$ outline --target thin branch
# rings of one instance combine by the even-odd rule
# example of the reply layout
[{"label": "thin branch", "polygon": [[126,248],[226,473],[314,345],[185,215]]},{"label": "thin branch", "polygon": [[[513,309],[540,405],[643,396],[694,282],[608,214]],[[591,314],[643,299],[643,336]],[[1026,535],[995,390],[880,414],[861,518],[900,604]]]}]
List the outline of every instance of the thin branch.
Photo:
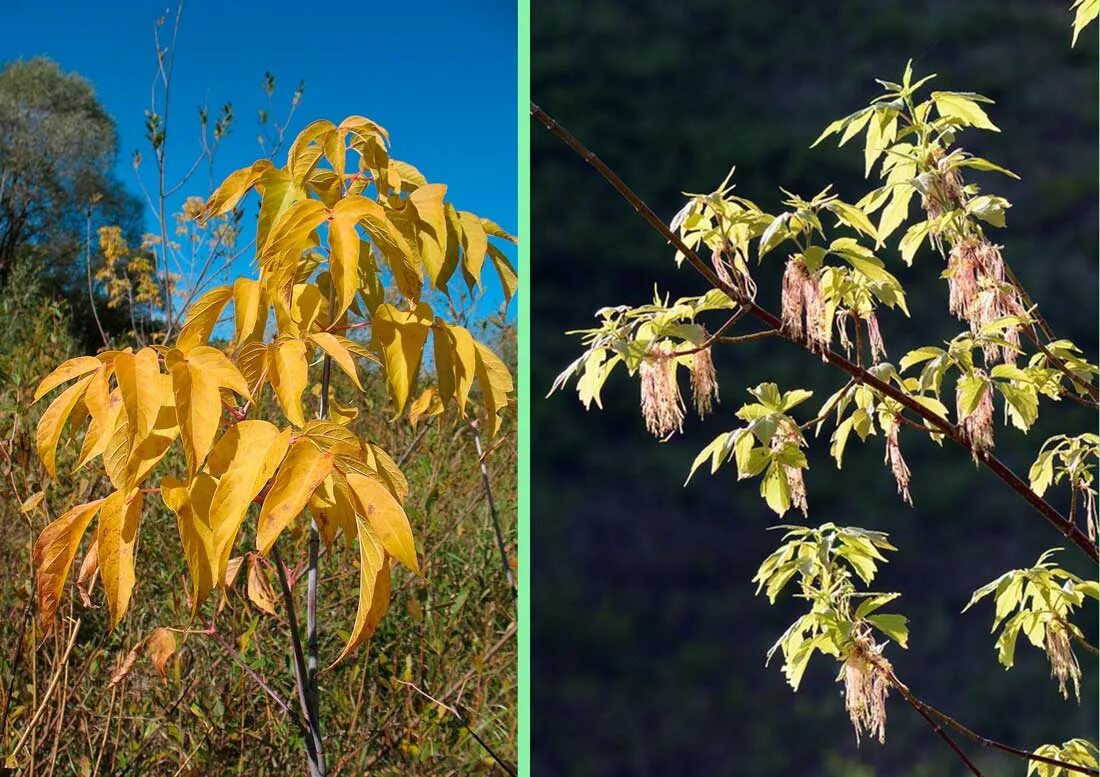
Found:
[{"label": "thin branch", "polygon": [[1034,333],[1030,328],[1025,328],[1024,331],[1026,335],[1047,359],[1052,363],[1075,384],[1085,389],[1091,397],[1091,401],[1087,401],[1069,392],[1065,394],[1072,399],[1093,408],[1100,406],[1098,402],[1097,387],[1092,384],[1082,380],[1070,370],[1063,361],[1049,351],[1047,347]]},{"label": "thin branch", "polygon": [[727,343],[743,343],[763,339],[768,337],[780,335],[781,331],[774,329],[770,329],[738,336],[725,336],[716,338],[718,342]]},{"label": "thin branch", "polygon": [[[308,545],[307,595],[307,670],[306,682],[309,700],[312,726],[317,742],[318,762],[322,776],[326,772],[319,708],[318,671],[318,625],[317,616],[318,570],[320,546],[320,535],[316,519],[311,518]],[[319,418],[327,421],[329,414],[329,399],[332,358],[326,353],[323,360],[319,407]],[[330,289],[329,301],[330,311],[334,303],[335,286]]]},{"label": "thin branch", "polygon": [[476,419],[470,423],[474,438],[484,490],[489,508],[504,572],[506,579],[514,597],[517,593],[516,583],[508,556],[498,514],[494,500],[487,468],[484,458],[480,434]]},{"label": "thin branch", "polygon": [[711,334],[698,346],[684,350],[673,351],[669,353],[669,357],[674,357],[694,354],[707,349],[716,341],[722,340],[724,334],[738,321],[746,314],[745,308],[740,308],[712,334]]},{"label": "thin branch", "polygon": [[399,683],[406,686],[454,716],[459,725],[466,730],[500,767],[513,777],[517,775],[515,767],[509,762],[498,756],[490,746],[482,740],[470,725],[458,707],[449,705],[433,697],[412,683],[404,680],[398,680]]},{"label": "thin branch", "polygon": [[[153,146],[158,169],[158,213],[162,244],[163,278],[166,312],[167,331],[164,336],[166,342],[172,333],[173,311],[172,291],[168,259],[169,241],[166,212],[166,159],[171,81],[175,53],[184,2],[180,0],[173,25],[172,41],[169,49],[163,51],[160,46],[159,33],[154,25],[154,39],[157,50],[158,67],[163,86],[163,108],[160,126],[162,130],[159,147]],[[165,69],[165,59],[166,55],[169,60]],[[155,99],[152,107],[155,111],[156,103]],[[157,140],[154,133],[153,141]]]},{"label": "thin branch", "polygon": [[[826,350],[821,356],[825,361],[894,400],[924,419],[937,430],[971,453],[974,458],[988,468],[1010,488],[1021,496],[1046,520],[1094,561],[1100,561],[1096,544],[1092,541],[1055,508],[1038,495],[1017,475],[987,450],[976,448],[956,426],[924,406],[908,394],[881,380],[863,368],[831,350]],[[531,115],[606,179],[628,203],[668,242],[674,246],[707,281],[747,309],[750,314],[787,339],[811,353],[816,353],[806,339],[783,331],[782,321],[739,290],[724,281],[690,248],[599,158],[536,104],[531,103]]]},{"label": "thin branch", "polygon": [[307,738],[310,732],[306,724],[300,716],[296,714],[287,701],[282,698],[247,662],[237,650],[215,631],[211,630],[202,632],[209,636],[222,648],[224,652],[238,664],[245,672],[272,700],[294,723]]},{"label": "thin branch", "polygon": [[845,393],[857,384],[856,379],[850,379],[841,390],[835,393],[832,400],[822,410],[818,416],[798,426],[799,430],[803,430],[816,425],[826,420],[838,403],[842,400]]},{"label": "thin branch", "polygon": [[32,610],[30,601],[24,605],[24,613],[21,622],[14,660],[10,666],[10,674],[7,686],[3,710],[0,714],[0,734],[6,741],[8,719],[14,686],[22,656],[26,633],[26,628],[31,616]]},{"label": "thin branch", "polygon": [[961,748],[944,729],[942,725],[932,718],[914,699],[903,691],[902,696],[910,706],[918,712],[937,736],[941,738],[952,750],[955,754],[966,766],[971,773],[977,777],[983,777],[982,773]]},{"label": "thin branch", "polygon": [[1043,756],[990,739],[976,733],[950,716],[913,695],[907,686],[890,670],[889,675],[892,683],[909,704],[926,716],[930,716],[951,727],[968,739],[984,748],[996,750],[1021,758],[1060,767],[1066,770],[1091,775],[1100,775],[1100,770],[1069,763],[1058,759]]},{"label": "thin branch", "polygon": [[1100,656],[1100,649],[1090,643],[1082,637],[1075,634],[1073,635],[1075,640],[1088,652],[1094,655]]},{"label": "thin branch", "polygon": [[91,268],[91,245],[90,230],[92,205],[88,205],[85,214],[86,218],[85,229],[85,252],[87,283],[89,302],[97,328],[101,336],[105,348],[109,348],[109,340],[100,320],[95,300],[93,280]]},{"label": "thin branch", "polygon": [[429,430],[435,417],[430,417],[423,422],[423,426],[399,457],[396,462],[398,468],[402,468]]}]

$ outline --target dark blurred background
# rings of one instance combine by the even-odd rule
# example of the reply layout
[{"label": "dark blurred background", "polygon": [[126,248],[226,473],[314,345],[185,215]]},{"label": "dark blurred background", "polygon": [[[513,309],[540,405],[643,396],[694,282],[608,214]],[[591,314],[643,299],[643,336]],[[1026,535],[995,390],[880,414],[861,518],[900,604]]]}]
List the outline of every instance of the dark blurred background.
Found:
[{"label": "dark blurred background", "polygon": [[[749,581],[778,538],[754,482],[737,483],[733,466],[681,487],[695,453],[716,434],[740,424],[731,414],[747,397],[743,389],[764,380],[815,389],[805,417],[844,382],[841,375],[788,344],[766,341],[715,354],[724,404],[705,424],[690,418],[684,435],[662,445],[646,434],[638,411],[638,384],[619,371],[604,388],[605,411],[586,413],[571,392],[533,401],[533,774],[884,775],[960,775],[962,766],[898,697],[890,697],[887,745],[856,746],[831,659],[814,658],[799,694],[791,693],[777,665],[764,669],[764,653],[799,610],[789,598],[771,608]],[[682,205],[681,191],[711,191],[735,163],[737,192],[778,213],[781,186],[809,196],[831,181],[845,200],[855,201],[873,185],[863,179],[860,146],[807,148],[828,122],[862,106],[878,91],[874,77],[898,80],[909,56],[918,74],[939,73],[931,88],[982,92],[998,102],[989,112],[1003,133],[966,132],[962,145],[1021,174],[1022,182],[977,172],[968,177],[1013,201],[1008,227],[993,236],[1060,336],[1072,338],[1095,360],[1097,344],[1097,32],[1094,24],[1071,51],[1069,1],[993,0],[910,2],[575,1],[532,4],[532,97],[608,162],[666,220]],[[988,736],[1027,748],[1097,733],[1096,660],[1080,655],[1087,677],[1080,704],[1062,701],[1044,655],[1021,641],[1015,668],[1006,673],[995,661],[989,603],[959,615],[973,590],[1007,569],[1027,565],[1062,538],[956,446],[939,449],[903,429],[901,443],[913,472],[914,510],[902,505],[883,461],[882,437],[850,445],[841,473],[828,460],[827,430],[811,447],[808,484],[812,523],[832,521],[888,531],[899,548],[874,587],[904,593],[899,609],[911,618],[910,650],[890,647],[889,657],[917,694]],[[598,175],[532,122],[533,394],[538,398],[580,349],[564,330],[588,327],[598,306],[647,303],[654,284],[676,296],[705,290],[691,269],[675,270],[671,252]],[[924,250],[910,271],[896,255],[897,233],[882,254],[910,292],[913,320],[886,311],[882,324],[891,358],[961,331],[948,316],[939,258]],[[1047,435],[1095,429],[1095,417],[1074,403],[1046,404],[1031,435],[999,429],[996,452],[1023,474]],[[1023,775],[1025,763],[967,747],[987,775]],[[775,258],[756,272],[764,305],[777,309],[780,263]],[[1066,550],[1062,562],[1079,573],[1090,573],[1079,552]],[[1095,636],[1094,609],[1079,618]]]}]

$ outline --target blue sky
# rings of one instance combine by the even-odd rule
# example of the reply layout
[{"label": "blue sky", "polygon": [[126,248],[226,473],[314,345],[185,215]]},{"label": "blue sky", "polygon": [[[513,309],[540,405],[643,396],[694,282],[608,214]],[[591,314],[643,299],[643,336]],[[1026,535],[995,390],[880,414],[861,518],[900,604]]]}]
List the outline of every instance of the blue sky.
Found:
[{"label": "blue sky", "polygon": [[[234,104],[235,128],[219,150],[215,174],[219,178],[261,156],[256,111],[267,103],[261,86],[266,70],[278,77],[274,113],[281,116],[299,79],[306,82],[305,93],[288,133],[290,139],[313,119],[327,118],[337,122],[351,113],[365,115],[390,130],[393,156],[416,164],[430,181],[449,184],[449,198],[458,207],[492,219],[514,234],[517,226],[516,8],[512,0],[423,3],[361,3],[354,14],[323,2],[272,0],[263,3],[186,0],[183,10],[170,107],[169,181],[186,172],[198,149],[197,107],[207,103],[213,117],[227,100]],[[156,65],[152,29],[157,18],[176,11],[167,0],[49,0],[4,0],[0,62],[43,54],[89,79],[118,126],[120,141],[118,177],[139,195],[130,159],[134,149],[144,152],[147,181],[152,181],[151,153],[142,134]],[[492,313],[503,301],[497,281],[487,261],[486,296],[478,310]],[[180,194],[206,194],[206,177],[198,178]],[[515,263],[516,252],[510,246],[505,250]],[[171,34],[168,22],[161,35]],[[508,315],[514,320],[514,301]]]}]

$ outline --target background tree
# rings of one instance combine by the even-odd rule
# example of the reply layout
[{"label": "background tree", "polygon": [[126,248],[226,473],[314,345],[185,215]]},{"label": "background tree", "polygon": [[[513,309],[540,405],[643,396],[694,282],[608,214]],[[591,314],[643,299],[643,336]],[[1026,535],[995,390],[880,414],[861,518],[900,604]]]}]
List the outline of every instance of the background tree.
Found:
[{"label": "background tree", "polygon": [[90,232],[93,240],[99,226],[118,226],[130,241],[141,238],[142,204],[128,192],[112,173],[118,150],[115,123],[98,101],[91,85],[77,74],[66,74],[50,59],[36,58],[6,64],[0,74],[0,284],[6,279],[14,263],[22,259],[39,267],[46,287],[67,296],[82,314],[88,312],[84,258]]}]

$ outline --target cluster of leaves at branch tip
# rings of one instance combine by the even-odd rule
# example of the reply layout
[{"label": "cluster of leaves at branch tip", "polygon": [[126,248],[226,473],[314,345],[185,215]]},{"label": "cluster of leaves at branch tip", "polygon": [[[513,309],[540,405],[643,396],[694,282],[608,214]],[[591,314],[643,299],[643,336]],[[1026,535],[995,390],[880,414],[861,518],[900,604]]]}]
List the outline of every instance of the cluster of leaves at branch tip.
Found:
[{"label": "cluster of leaves at branch tip", "polygon": [[[175,342],[78,357],[62,364],[38,385],[35,402],[69,382],[43,413],[37,434],[38,451],[49,473],[56,477],[57,445],[67,421],[74,432],[87,422],[75,469],[99,462],[114,489],[108,496],[74,507],[44,528],[34,547],[40,617],[48,629],[82,539],[95,517],[99,518],[80,572],[82,593],[99,572],[114,628],[127,611],[136,580],[135,551],[147,494],[157,492],[175,515],[188,568],[192,611],[197,612],[213,590],[230,584],[243,563],[236,546],[251,504],[259,503],[255,551],[248,553],[249,592],[262,609],[273,610],[264,559],[282,533],[307,512],[330,547],[339,538],[359,544],[359,610],[339,662],[370,635],[389,606],[391,558],[418,574],[414,536],[403,506],[408,483],[387,451],[350,431],[351,412],[307,421],[303,395],[310,386],[309,364],[315,357],[328,357],[360,391],[360,362],[370,362],[383,374],[396,420],[407,408],[431,336],[436,380],[428,400],[411,409],[418,418],[454,406],[463,417],[479,405],[482,429],[494,436],[514,385],[506,365],[467,330],[436,315],[428,297],[448,295],[457,276],[471,289],[479,284],[488,257],[510,299],[516,287],[516,273],[494,240],[515,240],[492,221],[455,208],[446,198],[447,186],[429,182],[414,166],[390,157],[387,130],[366,118],[353,115],[338,125],[322,120],[310,124],[296,139],[282,168],[265,159],[231,174],[202,207],[192,207],[188,219],[203,222],[232,215],[228,223],[239,222],[241,199],[254,190],[260,195],[256,234],[258,279],[243,277],[203,294],[192,306]],[[214,327],[232,302],[233,337],[223,348],[210,344]],[[156,468],[178,439],[185,456],[187,471],[169,474]],[[254,417],[269,386],[284,422]],[[153,640],[154,658],[167,651],[168,641],[162,633]],[[369,344],[352,339],[353,329],[370,327]],[[122,254],[113,234],[100,236]],[[349,154],[359,162],[348,169]]]},{"label": "cluster of leaves at branch tip", "polygon": [[1007,670],[1014,665],[1016,640],[1021,632],[1035,648],[1046,651],[1052,673],[1064,698],[1069,699],[1069,685],[1073,686],[1075,697],[1080,701],[1081,669],[1070,640],[1084,642],[1086,636],[1069,619],[1075,610],[1083,605],[1086,597],[1100,601],[1100,584],[1092,580],[1087,581],[1057,566],[1050,560],[1061,548],[1046,550],[1030,568],[1011,570],[975,591],[964,611],[988,596],[994,597],[995,615],[991,632],[1001,631],[995,643],[999,661]]},{"label": "cluster of leaves at branch tip", "polygon": [[885,742],[886,711],[885,700],[889,689],[895,681],[890,664],[882,655],[887,643],[875,641],[876,632],[907,648],[908,634],[907,620],[904,615],[879,612],[881,608],[897,599],[901,594],[857,591],[856,579],[869,586],[877,574],[878,564],[887,562],[882,552],[896,550],[884,533],[826,523],[816,528],[797,526],[774,527],[786,530],[779,548],[766,558],[753,578],[758,593],[764,592],[772,604],[793,579],[797,586],[797,597],[808,602],[809,611],[795,620],[767,652],[768,663],[778,650],[784,657],[782,670],[792,688],[797,691],[808,664],[815,652],[831,656],[841,664],[838,681],[844,681],[846,704],[858,741],[863,733]]},{"label": "cluster of leaves at branch tip", "polygon": [[[976,463],[995,446],[998,395],[1005,425],[1026,433],[1037,422],[1041,399],[1057,402],[1068,398],[1096,408],[1096,367],[1074,343],[1054,336],[986,230],[1005,227],[1009,201],[963,179],[964,172],[1016,174],[957,145],[959,135],[971,130],[1000,131],[985,110],[993,101],[973,92],[921,91],[934,76],[915,78],[910,61],[899,82],[877,81],[884,91],[864,107],[828,125],[813,145],[838,134],[840,147],[861,136],[866,177],[877,171],[881,184],[854,202],[844,201],[828,187],[808,199],[784,190],[783,211],[775,215],[733,192],[733,169],[712,193],[691,194],[669,225],[691,251],[708,258],[723,287],[673,301],[656,291],[650,305],[600,308],[596,327],[569,332],[580,336],[584,352],[556,377],[551,394],[573,378],[584,408],[602,407],[602,390],[617,365],[641,379],[641,408],[648,430],[663,440],[682,430],[685,414],[677,380],[679,367],[691,368],[698,353],[705,351],[709,385],[718,386],[710,351],[713,345],[781,334],[826,357],[835,340],[851,361],[928,412],[914,420],[899,400],[855,378],[830,395],[811,419],[800,421],[792,413],[812,392],[764,383],[748,391],[754,398],[735,413],[745,425],[718,435],[695,457],[688,479],[707,461],[711,472],[734,460],[738,479],[760,478],[760,496],[780,517],[793,507],[808,515],[806,429],[818,434],[833,419],[829,450],[839,469],[853,432],[862,442],[881,432],[885,442],[884,458],[902,500],[912,505],[911,472],[902,453],[902,430],[926,435],[940,445],[948,432],[970,449]],[[811,653],[819,649],[846,662],[853,726],[881,739],[889,666],[870,634],[877,627],[905,645],[904,618],[887,616],[885,629],[862,607],[850,613],[851,578],[836,572],[856,541],[875,559],[880,535],[824,527],[796,530],[757,575],[772,597],[796,573],[815,609],[781,638],[787,677],[796,687]],[[1097,587],[1045,562],[1046,554],[1032,570],[1012,572],[974,596],[998,590],[998,623],[1018,604],[996,644],[1002,663],[1011,667],[1015,635],[1022,630],[1047,655],[1062,694],[1079,684],[1080,670],[1071,643],[1084,637],[1067,618]],[[966,329],[946,342],[919,347],[890,362],[884,329],[892,310],[908,317],[910,300],[900,278],[887,268],[889,259],[911,268],[923,251],[938,257],[947,286],[947,312],[963,322]],[[1044,443],[1030,474],[1030,486],[1039,497],[1052,485],[1067,485],[1072,495],[1071,524],[1084,512],[1088,536],[1096,542],[1096,490],[1093,483],[1100,438],[1057,435]],[[729,335],[759,291],[752,269],[781,247],[788,249],[781,289],[781,329]],[[1096,2],[1078,0],[1074,36],[1096,15]],[[710,334],[703,321],[720,312],[727,320]],[[687,258],[677,249],[677,267]],[[953,387],[954,413],[947,405]]]},{"label": "cluster of leaves at branch tip", "polygon": [[[1095,745],[1087,740],[1079,738],[1075,738],[1058,745],[1050,744],[1041,746],[1033,752],[1037,755],[1057,760],[1063,763],[1070,764],[1095,770],[1100,768],[1100,753]],[[1027,777],[1070,777],[1077,772],[1060,766],[1038,761],[1029,761]]]}]

